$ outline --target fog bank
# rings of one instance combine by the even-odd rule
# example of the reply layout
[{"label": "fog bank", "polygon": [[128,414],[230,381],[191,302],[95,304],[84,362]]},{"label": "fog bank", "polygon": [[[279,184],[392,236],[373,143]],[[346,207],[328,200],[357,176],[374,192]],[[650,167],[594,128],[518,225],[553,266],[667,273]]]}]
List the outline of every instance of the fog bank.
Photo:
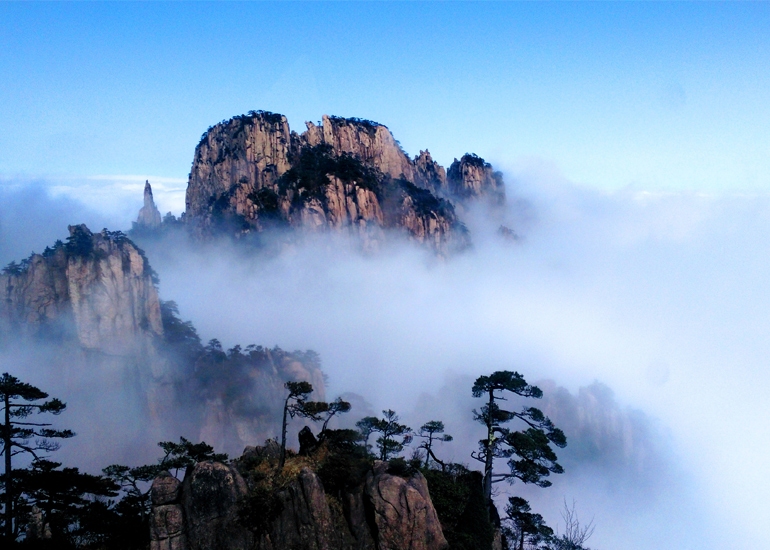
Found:
[{"label": "fog bank", "polygon": [[[410,416],[426,395],[438,395],[448,373],[471,379],[497,369],[517,369],[531,380],[551,379],[574,394],[598,381],[615,392],[608,405],[639,419],[639,430],[654,442],[657,454],[638,479],[644,498],[602,478],[606,473],[597,465],[594,476],[574,471],[563,476],[563,490],[537,491],[548,501],[574,498],[597,515],[596,546],[634,548],[668,547],[674,538],[680,547],[717,548],[722,537],[747,544],[764,538],[770,515],[764,496],[768,482],[749,473],[764,462],[769,439],[764,419],[770,410],[763,397],[769,386],[764,361],[768,354],[767,234],[770,227],[770,196],[708,195],[693,193],[652,193],[631,189],[609,194],[574,186],[539,166],[508,177],[511,205],[503,220],[522,236],[516,243],[499,237],[483,211],[470,216],[474,249],[443,262],[412,245],[394,246],[373,255],[358,254],[354,245],[338,237],[309,238],[276,257],[247,260],[222,242],[190,251],[182,247],[149,257],[162,278],[162,295],[175,298],[184,317],[192,319],[205,339],[217,336],[227,344],[252,342],[318,350],[330,379],[331,394],[352,391],[363,394],[375,409],[394,408],[415,427],[429,418]],[[465,385],[444,398],[467,401],[471,384]],[[452,451],[455,460],[470,461],[459,440]],[[658,475],[659,459],[671,469]],[[444,418],[450,428],[460,419]],[[639,534],[631,543],[623,533]]]},{"label": "fog bank", "polygon": [[[471,421],[471,409],[482,405],[469,394],[474,377],[501,369],[518,370],[547,393],[540,405],[569,435],[569,447],[559,453],[566,471],[550,489],[511,488],[526,495],[555,524],[562,499],[576,499],[581,519],[595,517],[597,528],[590,547],[631,549],[752,547],[767,539],[770,510],[765,498],[770,485],[763,471],[770,440],[767,367],[768,340],[770,195],[654,193],[633,189],[608,194],[578,187],[545,167],[535,165],[507,173],[509,208],[499,218],[521,236],[516,242],[497,235],[498,218],[481,211],[467,214],[475,247],[443,262],[411,243],[396,243],[375,254],[360,254],[356,245],[339,236],[311,236],[275,255],[249,255],[226,241],[192,245],[182,237],[171,245],[145,243],[151,264],[161,277],[160,297],[177,301],[182,318],[192,320],[204,340],[217,337],[227,346],[253,343],[319,351],[329,380],[329,397],[349,391],[362,395],[374,411],[395,408],[413,428],[430,419],[443,420],[457,441],[441,446],[438,454],[466,464],[482,429]],[[87,216],[85,209],[44,198],[32,203],[53,209],[54,215],[16,215],[24,200],[2,210],[2,233],[67,236],[59,218]],[[13,240],[3,236],[2,258],[21,259],[8,246]],[[358,418],[370,411],[351,411]]]}]

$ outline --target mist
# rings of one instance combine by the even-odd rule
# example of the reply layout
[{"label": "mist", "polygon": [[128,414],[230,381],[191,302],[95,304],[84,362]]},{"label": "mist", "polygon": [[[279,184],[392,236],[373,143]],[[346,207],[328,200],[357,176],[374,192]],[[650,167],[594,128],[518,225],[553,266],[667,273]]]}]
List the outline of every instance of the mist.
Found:
[{"label": "mist", "polygon": [[[546,392],[539,406],[568,434],[568,447],[558,453],[566,471],[547,489],[499,485],[501,503],[510,491],[525,495],[554,526],[563,500],[576,501],[581,520],[595,519],[597,527],[590,547],[630,549],[752,547],[767,539],[770,510],[765,498],[770,484],[763,472],[770,440],[768,393],[768,264],[770,196],[761,194],[654,193],[632,188],[608,193],[575,185],[544,164],[509,165],[506,176],[509,207],[493,215],[481,208],[465,214],[473,241],[472,249],[443,261],[413,243],[396,241],[373,253],[362,253],[356,243],[338,235],[307,236],[276,254],[249,254],[225,240],[194,245],[177,234],[174,243],[141,243],[161,280],[160,297],[178,302],[181,315],[195,324],[203,340],[218,338],[227,346],[250,343],[318,351],[329,379],[328,397],[354,391],[371,409],[350,411],[351,420],[391,407],[414,429],[432,419],[443,420],[455,440],[438,448],[438,455],[476,467],[469,455],[482,435],[481,426],[473,424],[471,409],[482,405],[469,394],[475,376],[503,369],[519,371]],[[57,235],[34,246],[41,247],[66,236],[66,223],[77,223],[91,211],[73,202],[62,203],[43,195],[32,207],[24,200],[2,207],[2,234]],[[19,215],[21,207],[44,213],[53,200],[60,215]],[[519,240],[504,239],[496,232],[500,222],[515,229]],[[1,258],[21,259],[8,244],[14,239],[2,238]]]}]

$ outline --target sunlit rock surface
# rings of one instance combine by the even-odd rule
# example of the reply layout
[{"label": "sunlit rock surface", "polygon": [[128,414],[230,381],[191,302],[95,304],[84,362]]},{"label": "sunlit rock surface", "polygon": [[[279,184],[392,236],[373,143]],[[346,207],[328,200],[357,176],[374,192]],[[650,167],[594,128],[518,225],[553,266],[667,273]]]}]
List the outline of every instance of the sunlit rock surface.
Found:
[{"label": "sunlit rock surface", "polygon": [[113,355],[128,355],[146,352],[155,338],[163,335],[159,299],[152,272],[145,256],[132,242],[119,232],[92,233],[85,225],[69,226],[70,238],[67,244],[60,244],[42,254],[34,254],[22,262],[17,269],[7,268],[0,278],[0,286],[4,295],[0,305],[0,320],[7,328],[33,334],[37,333],[74,331],[80,344],[85,348]]},{"label": "sunlit rock surface", "polygon": [[491,165],[478,156],[466,153],[459,161],[455,159],[447,173],[447,185],[450,194],[461,199],[466,199],[486,197],[496,204],[503,204],[505,200],[505,193],[502,173],[494,171]]},{"label": "sunlit rock surface", "polygon": [[501,176],[479,157],[466,154],[452,177],[423,150],[414,160],[408,157],[386,126],[366,120],[324,116],[318,125],[308,122],[306,131],[300,135],[291,131],[285,116],[259,111],[246,114],[210,127],[197,146],[187,188],[185,221],[201,236],[221,232],[241,235],[273,229],[294,229],[347,232],[362,237],[368,245],[383,240],[383,230],[395,230],[442,253],[464,248],[469,242],[468,233],[455,212],[454,201],[472,200],[484,196],[494,196],[496,200],[504,200]]},{"label": "sunlit rock surface", "polygon": [[424,476],[418,472],[407,478],[387,473],[387,462],[376,462],[373,469],[367,476],[364,490],[368,503],[372,507],[374,521],[377,527],[378,550],[398,550],[407,548],[417,550],[439,550],[447,547],[448,543],[444,537],[438,517],[429,495],[428,486]]},{"label": "sunlit rock surface", "polygon": [[161,225],[161,215],[154,202],[151,185],[147,180],[144,187],[143,202],[143,206],[139,212],[136,224],[141,227],[150,229],[157,228]]}]

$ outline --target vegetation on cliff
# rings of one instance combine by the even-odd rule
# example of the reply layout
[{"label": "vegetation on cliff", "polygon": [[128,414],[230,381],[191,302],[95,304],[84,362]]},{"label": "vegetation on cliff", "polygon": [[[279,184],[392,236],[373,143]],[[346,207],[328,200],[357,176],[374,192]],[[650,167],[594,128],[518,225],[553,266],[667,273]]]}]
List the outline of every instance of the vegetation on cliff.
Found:
[{"label": "vegetation on cliff", "polygon": [[[3,487],[5,540],[29,547],[133,550],[148,547],[150,528],[157,519],[149,484],[167,471],[186,480],[181,490],[189,501],[197,489],[190,477],[196,472],[200,479],[236,479],[238,487],[230,493],[232,518],[261,550],[276,550],[260,540],[280,540],[284,526],[323,508],[314,523],[337,526],[339,548],[352,548],[367,537],[398,537],[414,535],[399,533],[388,507],[379,508],[378,491],[390,491],[393,498],[413,499],[431,534],[433,547],[460,550],[490,549],[506,538],[511,548],[580,549],[590,533],[578,528],[557,537],[526,501],[517,496],[509,499],[505,517],[499,518],[490,489],[494,481],[521,482],[548,487],[548,475],[563,473],[553,448],[566,446],[564,434],[536,407],[506,410],[501,405],[506,393],[525,398],[540,398],[543,392],[516,372],[499,371],[477,378],[470,392],[486,401],[473,415],[487,430],[473,457],[485,464],[483,473],[441,460],[442,449],[435,444],[452,442],[441,420],[427,420],[416,433],[389,408],[380,417],[368,416],[356,422],[357,430],[335,428],[334,418],[351,410],[351,404],[340,398],[326,402],[319,356],[311,351],[293,352],[253,345],[226,349],[214,338],[204,345],[192,323],[181,320],[175,302],[159,302],[159,316],[163,327],[155,336],[165,360],[180,372],[174,397],[187,413],[189,423],[200,427],[207,420],[201,403],[214,403],[228,420],[220,426],[252,441],[263,441],[265,427],[281,425],[281,443],[270,439],[264,446],[247,448],[241,457],[232,461],[206,443],[183,438],[159,443],[163,453],[156,463],[137,466],[110,465],[97,477],[57,463],[36,451],[53,452],[57,446],[42,442],[29,443],[35,437],[69,437],[72,433],[44,425],[14,425],[36,411],[55,414],[65,409],[57,400],[33,403],[48,396],[36,388],[6,392],[5,413],[11,417],[2,427],[6,457],[15,447],[33,453],[27,468],[6,467]],[[41,257],[93,258],[99,246],[135,247],[124,234],[105,231],[96,236],[79,226],[71,230],[71,237]],[[299,433],[299,451],[287,448],[288,418],[303,418],[306,424]],[[193,515],[195,507],[177,497],[165,504]],[[293,507],[303,490],[305,512]],[[508,467],[500,471],[494,461],[504,459]],[[409,458],[402,455],[418,439]],[[195,532],[208,529],[198,521]],[[13,387],[28,388],[17,379]],[[141,274],[146,266],[136,258]],[[183,533],[185,522],[174,524]],[[12,401],[22,396],[29,404]],[[321,427],[314,435],[312,425]]]}]

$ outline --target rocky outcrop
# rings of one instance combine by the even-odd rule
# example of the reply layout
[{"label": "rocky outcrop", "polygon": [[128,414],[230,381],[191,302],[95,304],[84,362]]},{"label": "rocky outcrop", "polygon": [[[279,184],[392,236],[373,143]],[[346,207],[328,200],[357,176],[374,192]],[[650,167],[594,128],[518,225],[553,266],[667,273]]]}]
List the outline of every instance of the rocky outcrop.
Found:
[{"label": "rocky outcrop", "polygon": [[304,468],[293,483],[277,494],[278,505],[281,511],[273,522],[268,533],[259,539],[258,550],[281,550],[289,548],[308,550],[331,550],[342,549],[347,546],[345,534],[336,528],[326,494],[317,475],[308,468]]},{"label": "rocky outcrop", "polygon": [[[248,488],[240,474],[234,466],[204,461],[192,468],[181,485],[168,475],[157,478],[152,487],[151,550],[238,550],[249,548],[265,550],[443,550],[448,546],[429,494],[426,479],[419,472],[406,477],[387,474],[387,463],[378,462],[367,476],[364,485],[343,495],[342,501],[327,494],[319,476],[306,466],[283,488],[258,500],[260,508],[244,514],[244,507],[253,501],[255,488]],[[259,450],[251,448],[238,463],[257,455]],[[271,507],[265,505],[272,497],[275,504]],[[248,522],[260,523],[260,529]]]},{"label": "rocky outcrop", "polygon": [[181,485],[178,479],[166,472],[154,480],[151,489],[152,515],[151,521],[150,550],[183,550],[188,548],[183,521],[184,514],[179,495]]},{"label": "rocky outcrop", "polygon": [[[33,254],[19,264],[11,263],[0,276],[0,345],[17,346],[23,354],[32,349],[51,349],[51,358],[39,367],[57,376],[66,373],[70,390],[90,392],[98,386],[101,399],[91,402],[90,416],[96,418],[106,415],[114,419],[126,415],[120,444],[134,449],[140,441],[150,444],[167,435],[174,423],[175,395],[178,376],[161,350],[165,333],[155,276],[143,252],[122,233],[104,230],[94,234],[84,225],[69,226],[70,235],[65,244],[60,241],[40,254]],[[111,432],[104,435],[102,423],[90,423],[77,429],[83,436],[102,441],[109,437],[112,447],[119,434]]]},{"label": "rocky outcrop", "polygon": [[493,203],[502,204],[505,200],[504,185],[501,172],[495,172],[491,165],[476,155],[466,153],[459,161],[455,159],[447,173],[447,184],[449,193],[462,200],[483,197],[489,198]]},{"label": "rocky outcrop", "polygon": [[185,478],[180,493],[180,499],[184,516],[184,530],[190,550],[226,549],[231,550],[250,550],[253,538],[250,532],[239,523],[238,516],[238,505],[247,492],[245,481],[234,467],[216,462],[203,462],[197,464]]},{"label": "rocky outcrop", "polygon": [[154,202],[151,185],[147,180],[144,189],[144,202],[143,206],[140,210],[136,223],[136,225],[143,228],[155,229],[161,226],[161,215]]},{"label": "rocky outcrop", "polygon": [[[368,245],[382,240],[385,230],[400,230],[417,242],[425,243],[442,253],[468,245],[467,231],[456,215],[452,201],[473,199],[487,194],[502,200],[502,179],[481,159],[466,155],[457,172],[459,178],[450,179],[444,169],[424,150],[413,160],[407,156],[386,126],[362,119],[324,116],[319,124],[306,123],[307,129],[301,136],[291,131],[284,116],[260,111],[253,111],[213,126],[205,133],[196,149],[187,190],[185,220],[201,235],[222,231],[239,235],[279,228],[301,228],[305,230],[348,232],[363,238]],[[474,163],[475,158],[482,163],[480,171]]]},{"label": "rocky outcrop", "polygon": [[446,548],[448,544],[444,537],[438,517],[429,495],[427,483],[421,473],[417,472],[408,478],[387,473],[388,465],[384,462],[377,462],[367,477],[364,490],[373,512],[379,550],[437,550]]},{"label": "rocky outcrop", "polygon": [[153,281],[153,273],[143,253],[121,233],[105,231],[94,234],[85,225],[69,226],[70,236],[66,245],[60,242],[53,248],[47,248],[43,254],[34,254],[20,264],[8,266],[0,277],[0,286],[4,295],[0,305],[0,323],[9,331],[30,334],[73,333],[84,348],[112,355],[130,355],[146,351],[155,337],[162,336],[163,332],[158,294]]},{"label": "rocky outcrop", "polygon": [[432,159],[431,154],[427,151],[421,151],[414,161],[415,171],[415,184],[421,187],[429,190],[438,196],[449,196],[449,190],[447,186],[447,179],[445,169]]},{"label": "rocky outcrop", "polygon": [[386,126],[371,121],[353,118],[331,117],[323,115],[320,127],[310,122],[306,122],[307,130],[301,137],[301,143],[313,147],[323,144],[329,146],[335,155],[349,154],[392,178],[399,178],[414,182],[414,166]]},{"label": "rocky outcrop", "polygon": [[151,489],[152,511],[150,530],[151,550],[251,550],[253,542],[253,535],[239,523],[237,515],[239,502],[247,493],[245,482],[234,467],[217,462],[202,462],[195,465],[181,483],[166,472],[154,480]]},{"label": "rocky outcrop", "polygon": [[255,218],[257,208],[253,200],[248,200],[248,195],[264,188],[275,189],[276,180],[290,168],[290,158],[296,137],[291,134],[286,118],[281,115],[259,111],[236,117],[210,128],[203,136],[196,149],[186,195],[186,217],[192,220],[206,219],[211,212],[212,204],[224,197],[231,197],[230,205],[234,208],[235,214],[251,219]]}]

